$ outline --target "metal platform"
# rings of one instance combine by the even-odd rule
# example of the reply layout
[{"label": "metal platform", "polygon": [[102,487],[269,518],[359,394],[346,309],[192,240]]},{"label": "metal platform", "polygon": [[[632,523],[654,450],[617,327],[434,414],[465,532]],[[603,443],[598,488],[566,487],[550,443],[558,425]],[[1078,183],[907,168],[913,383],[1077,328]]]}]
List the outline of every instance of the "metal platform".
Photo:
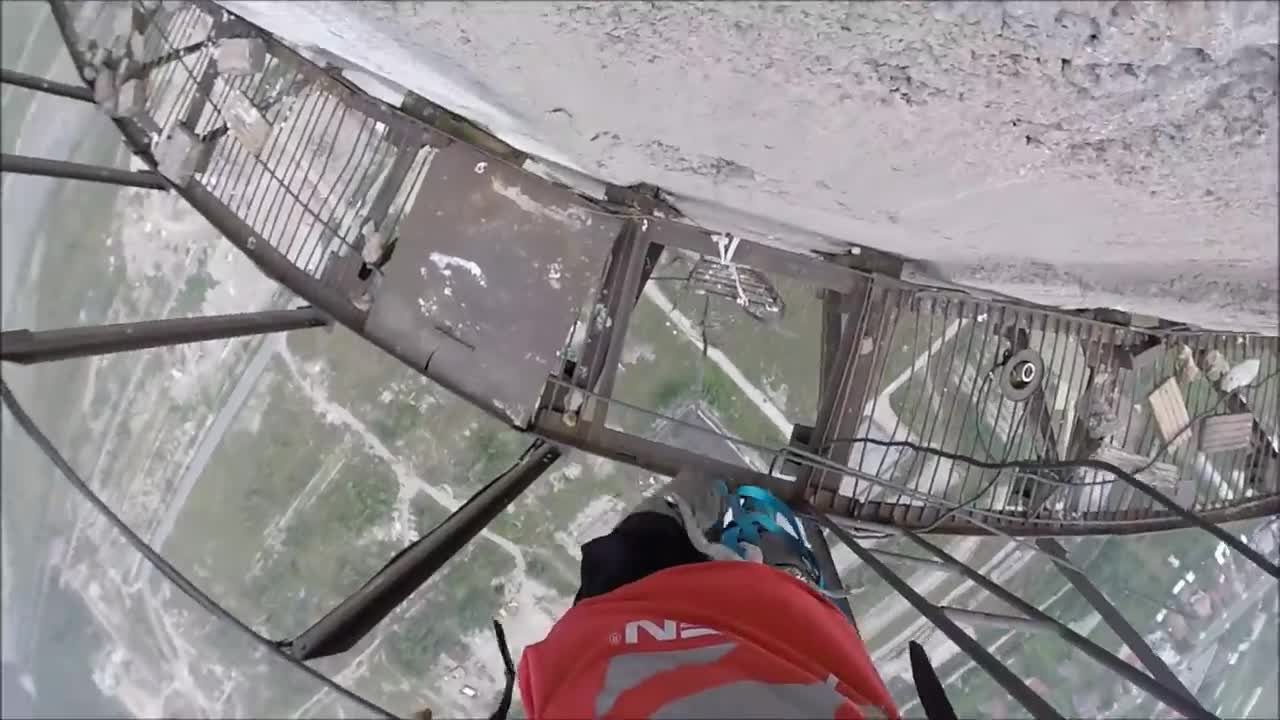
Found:
[{"label": "metal platform", "polygon": [[561,350],[582,307],[590,305],[599,291],[610,251],[624,221],[600,211],[567,191],[498,161],[467,145],[455,142],[437,153],[385,265],[382,282],[377,286],[365,331],[377,343],[396,348],[397,357],[449,383],[465,397],[503,415],[513,426],[524,427],[530,422],[547,376],[559,370]]},{"label": "metal platform", "polygon": [[[873,252],[837,259],[795,254],[685,223],[651,194],[611,187],[605,198],[586,197],[517,166],[518,157],[478,147],[439,128],[419,98],[409,112],[374,99],[214,4],[167,2],[151,14],[125,4],[53,4],[77,64],[89,85],[130,76],[145,85],[144,100],[125,109],[121,95],[100,92],[130,146],[271,277],[403,362],[512,425],[553,441],[669,474],[684,466],[702,466],[732,481],[758,483],[846,520],[944,533],[1051,535],[1127,533],[1186,526],[1186,517],[1105,473],[992,470],[911,450],[905,442],[991,462],[1096,459],[1130,464],[1183,507],[1215,522],[1280,513],[1276,440],[1279,354],[1276,338],[1192,330],[1166,322],[1137,328],[1114,314],[1063,311],[912,284],[895,277],[902,260]],[[781,313],[770,283],[783,277],[803,282],[825,298],[819,409],[813,427],[799,427],[790,448],[761,447],[724,434],[719,438],[769,460],[768,472],[627,434],[608,421],[612,387],[632,305],[663,248],[696,254],[707,291],[732,296],[731,280],[747,277],[746,309]],[[1178,376],[1182,350],[1218,350],[1229,365],[1256,359],[1263,384],[1220,394],[1208,380],[1185,377],[1177,389],[1190,425],[1171,438],[1150,395],[1168,378]],[[219,70],[219,53],[228,41],[253,43],[263,56],[255,65]],[[1244,440],[1215,439],[1213,416],[1249,413]],[[1018,389],[1009,384],[1015,366],[1034,375]],[[185,137],[191,159],[173,155]]]},{"label": "metal platform", "polygon": [[[990,623],[1022,631],[1049,632],[1183,716],[1212,716],[1054,539],[1040,536],[1032,546],[1068,580],[1143,666],[1126,661],[927,540],[923,534],[1108,535],[1198,526],[1275,578],[1280,568],[1219,523],[1280,514],[1280,338],[1206,331],[1107,310],[1067,311],[902,280],[903,258],[872,251],[836,258],[795,254],[685,222],[655,188],[607,186],[602,197],[588,196],[526,169],[522,154],[419,96],[391,108],[210,2],[50,3],[77,69],[91,91],[5,71],[4,82],[98,106],[112,117],[129,147],[150,169],[129,171],[5,155],[3,170],[177,192],[270,276],[312,305],[294,310],[44,331],[6,330],[2,360],[27,363],[338,323],[531,438],[526,453],[430,531],[397,553],[369,580],[295,638],[278,640],[260,634],[213,601],[124,523],[81,478],[0,381],[3,404],[76,490],[183,593],[276,655],[373,713],[390,714],[302,662],[350,650],[572,448],[675,477],[681,473],[767,487],[800,512],[824,575],[839,578],[822,530],[833,535],[1036,717],[1059,717],[1051,705],[955,621]],[[780,447],[741,439],[723,421],[684,406],[673,417],[620,400],[615,389],[633,310],[665,253],[690,261],[685,287],[726,301],[764,327],[781,320],[787,307],[777,287],[796,282],[820,301],[820,327],[814,339],[817,402],[812,422],[791,423],[790,442]],[[881,559],[957,573],[1019,613],[1008,615],[934,605]],[[863,547],[850,528],[885,531],[914,545],[925,557]]]}]

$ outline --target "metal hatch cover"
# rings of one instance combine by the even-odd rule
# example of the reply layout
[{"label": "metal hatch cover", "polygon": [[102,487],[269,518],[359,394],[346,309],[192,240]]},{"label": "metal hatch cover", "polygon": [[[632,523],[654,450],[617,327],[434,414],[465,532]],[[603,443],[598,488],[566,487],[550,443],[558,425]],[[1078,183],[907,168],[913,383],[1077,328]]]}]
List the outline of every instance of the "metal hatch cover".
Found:
[{"label": "metal hatch cover", "polygon": [[548,375],[556,372],[568,332],[580,309],[595,297],[613,244],[623,221],[588,205],[571,192],[500,161],[462,143],[451,143],[436,154],[404,223],[372,305],[365,332],[390,343],[430,377],[521,427],[526,426]]}]

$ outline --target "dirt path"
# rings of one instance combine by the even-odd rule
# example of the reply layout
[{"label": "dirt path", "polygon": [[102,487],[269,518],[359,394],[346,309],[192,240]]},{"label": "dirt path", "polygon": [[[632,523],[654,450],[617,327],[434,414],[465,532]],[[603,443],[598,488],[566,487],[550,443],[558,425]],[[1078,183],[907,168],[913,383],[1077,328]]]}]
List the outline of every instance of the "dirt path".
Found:
[{"label": "dirt path", "polygon": [[[762,390],[750,381],[723,351],[710,345],[707,350],[707,357],[729,377],[778,430],[784,438],[791,435],[793,424]],[[676,308],[661,290],[650,282],[645,287],[643,293],[644,297],[655,304],[672,322],[685,338],[701,349],[702,343],[701,334],[692,322]]]},{"label": "dirt path", "polygon": [[[394,453],[361,421],[348,410],[330,399],[327,392],[302,371],[297,360],[285,344],[277,349],[293,378],[311,401],[317,413],[330,422],[344,426],[361,439],[372,454],[388,463],[396,477],[399,487],[397,502],[398,522],[402,537],[412,541],[412,533],[409,512],[409,502],[419,492],[424,492],[432,499],[451,513],[461,506],[451,493],[426,482],[416,475],[412,467]],[[523,577],[527,566],[523,552],[515,543],[489,529],[481,530],[481,535],[501,548],[512,557],[517,567],[518,577]]]},{"label": "dirt path", "polygon": [[172,498],[154,530],[150,543],[155,548],[162,549],[173,528],[179,514],[196,483],[223,437],[262,375],[274,353],[282,344],[280,334],[271,334],[264,338],[234,387],[198,441],[183,471]]}]

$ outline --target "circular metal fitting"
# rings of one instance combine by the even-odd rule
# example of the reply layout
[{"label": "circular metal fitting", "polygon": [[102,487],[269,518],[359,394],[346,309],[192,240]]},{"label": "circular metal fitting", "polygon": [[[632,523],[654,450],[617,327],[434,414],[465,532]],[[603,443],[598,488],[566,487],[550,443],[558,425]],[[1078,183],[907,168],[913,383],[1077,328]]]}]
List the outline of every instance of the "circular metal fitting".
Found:
[{"label": "circular metal fitting", "polygon": [[1011,381],[1015,386],[1019,384],[1026,385],[1034,381],[1037,376],[1037,370],[1034,364],[1027,361],[1023,361],[1016,366],[1011,377]]},{"label": "circular metal fitting", "polygon": [[1010,401],[1021,402],[1030,396],[1042,383],[1044,372],[1043,360],[1034,350],[1024,349],[1015,354],[997,370],[998,385],[1002,395]]}]

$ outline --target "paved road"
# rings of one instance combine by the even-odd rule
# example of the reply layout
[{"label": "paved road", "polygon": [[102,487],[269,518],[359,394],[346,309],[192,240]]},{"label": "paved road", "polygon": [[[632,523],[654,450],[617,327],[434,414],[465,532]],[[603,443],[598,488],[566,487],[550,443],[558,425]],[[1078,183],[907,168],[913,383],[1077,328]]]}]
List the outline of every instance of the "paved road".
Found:
[{"label": "paved road", "polygon": [[176,520],[196,483],[205,469],[210,458],[258,382],[271,359],[284,340],[278,333],[264,337],[236,384],[195,445],[164,514],[157,523],[152,533],[150,543],[153,547],[161,550],[172,531]]}]

